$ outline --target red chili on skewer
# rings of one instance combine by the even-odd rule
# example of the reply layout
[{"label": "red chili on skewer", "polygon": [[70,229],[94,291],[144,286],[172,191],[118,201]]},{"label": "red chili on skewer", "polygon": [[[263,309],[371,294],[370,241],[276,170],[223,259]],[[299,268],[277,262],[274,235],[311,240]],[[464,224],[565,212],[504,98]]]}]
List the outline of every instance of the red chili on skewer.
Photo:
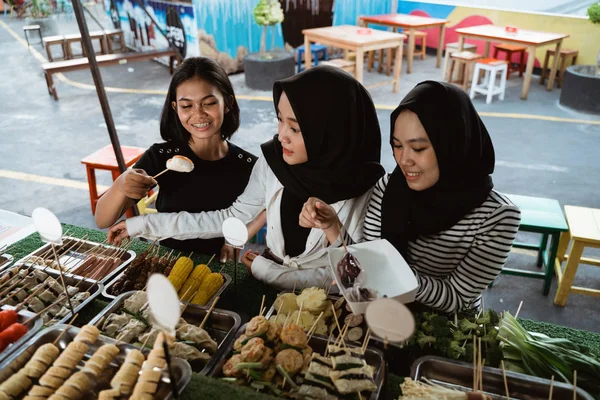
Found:
[{"label": "red chili on skewer", "polygon": [[16,311],[12,310],[2,310],[4,311],[0,311],[0,332],[4,331],[7,328],[18,321],[18,314]]},{"label": "red chili on skewer", "polygon": [[19,323],[15,323],[10,326],[0,333],[0,352],[4,350],[9,345],[15,342],[25,335],[28,331],[28,328],[24,325]]}]

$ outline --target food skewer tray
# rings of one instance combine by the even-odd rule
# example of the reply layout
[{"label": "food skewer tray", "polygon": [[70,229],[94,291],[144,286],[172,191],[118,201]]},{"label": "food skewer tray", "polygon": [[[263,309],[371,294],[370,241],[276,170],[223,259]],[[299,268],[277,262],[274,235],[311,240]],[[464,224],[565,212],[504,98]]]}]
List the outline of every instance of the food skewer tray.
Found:
[{"label": "food skewer tray", "polygon": [[[0,363],[16,350],[24,343],[28,340],[34,335],[41,329],[43,324],[41,318],[38,318],[33,321],[27,323],[26,325],[28,329],[27,333],[22,337],[14,343],[10,345],[2,352],[0,352]],[[18,318],[17,322],[22,323],[27,320],[34,316],[36,314],[23,309],[18,312]],[[5,305],[0,308],[0,310],[10,310],[16,308],[9,305]]]},{"label": "food skewer tray", "polygon": [[[241,323],[241,317],[236,313],[231,311],[215,308],[211,313],[206,323],[204,328],[213,340],[217,342],[218,346],[217,350],[208,363],[200,368],[194,366],[194,371],[206,376],[212,369],[229,342],[232,342],[235,334]],[[137,291],[130,291],[120,295],[95,317],[90,323],[92,325],[104,317],[108,317],[109,314],[118,312],[123,306],[126,299],[133,295]],[[190,304],[191,305],[187,305],[181,317],[191,324],[198,326],[204,318],[209,308]]]},{"label": "food skewer tray", "polygon": [[[377,400],[380,396],[384,382],[385,370],[385,366],[383,353],[379,350],[368,346],[365,352],[365,357],[367,364],[375,368],[374,375],[374,381],[377,386],[377,390],[372,393],[368,400]],[[236,333],[233,341],[230,341],[224,350],[220,355],[220,359],[215,363],[214,367],[210,373],[211,377],[223,377],[222,369],[228,359],[232,356],[234,341],[246,332],[247,323],[240,327]],[[308,344],[314,351],[322,355],[326,352],[327,339],[319,336],[313,335]]]},{"label": "food skewer tray", "polygon": [[[411,367],[411,379],[416,380],[427,379],[442,386],[467,392],[473,389],[473,364],[434,356],[425,356],[416,360]],[[510,371],[505,371],[511,399],[526,400],[544,400],[548,399],[551,381],[550,380]],[[501,400],[506,399],[502,369],[483,367],[482,371],[483,377],[483,391],[494,400]],[[557,400],[573,400],[573,385],[554,381],[552,399]],[[577,399],[584,400],[591,400],[594,398],[581,388],[577,388]]]},{"label": "food skewer tray", "polygon": [[[74,312],[77,313],[100,295],[104,287],[103,284],[89,279],[67,274],[63,274],[65,283],[68,286],[78,286],[79,292],[89,292],[90,296],[74,309]],[[52,278],[57,280],[61,284],[59,271],[48,268],[45,272]],[[73,316],[69,312],[67,315],[57,322],[57,324],[63,324],[70,320]],[[4,275],[6,272],[0,275],[0,276]],[[68,306],[68,303],[64,303]],[[91,293],[90,288],[92,288]]]},{"label": "food skewer tray", "polygon": [[[223,277],[223,284],[219,290],[208,300],[205,306],[210,306],[216,297],[221,295],[231,282],[232,281],[231,276],[225,273],[220,273]],[[119,297],[109,293],[110,289],[125,272],[124,270],[121,270],[119,274],[116,276],[113,275],[114,278],[106,284],[102,293],[103,297],[111,299],[115,299]],[[197,307],[199,305],[195,305],[189,302],[183,302],[184,304],[189,303],[191,307],[192,305]],[[126,294],[122,293],[121,295]]]},{"label": "food skewer tray", "polygon": [[[0,382],[4,381],[25,364],[38,348],[47,343],[52,343],[67,328],[67,333],[62,336],[57,345],[62,352],[78,333],[81,328],[63,325],[57,325],[42,330],[17,351],[0,364]],[[95,382],[92,390],[93,398],[97,398],[97,394],[102,390],[110,388],[110,381],[124,361],[127,354],[134,348],[130,345],[121,343],[117,345],[121,351],[116,358]],[[178,358],[172,358],[173,374],[180,394],[191,379],[192,369],[186,361]],[[172,398],[171,387],[168,381],[168,374],[165,370],[154,398],[164,400]],[[96,343],[90,346],[83,359],[76,368],[76,372],[80,370],[84,364],[101,345],[117,342],[113,339],[100,335]]]},{"label": "food skewer tray", "polygon": [[[108,249],[116,252],[119,247],[107,245],[72,237],[63,237],[63,249],[69,247],[75,243],[78,243],[67,253],[62,253],[57,248],[57,253],[61,264],[70,257],[69,264],[70,268],[75,268],[83,262],[87,256],[86,252],[95,247],[99,250],[104,249]],[[119,274],[136,258],[136,253],[128,249],[125,253],[121,254],[120,259],[122,260],[121,264],[103,278],[98,281],[101,283],[105,283],[112,279],[115,275]],[[16,262],[15,265],[22,265],[29,257],[36,256],[40,256],[51,249],[51,244],[48,243],[41,247]],[[62,271],[65,276],[69,275],[78,277],[81,275],[72,274],[67,271]],[[46,258],[54,261],[53,253]],[[36,265],[36,268],[45,268],[40,265]],[[74,263],[74,259],[79,260]]]}]

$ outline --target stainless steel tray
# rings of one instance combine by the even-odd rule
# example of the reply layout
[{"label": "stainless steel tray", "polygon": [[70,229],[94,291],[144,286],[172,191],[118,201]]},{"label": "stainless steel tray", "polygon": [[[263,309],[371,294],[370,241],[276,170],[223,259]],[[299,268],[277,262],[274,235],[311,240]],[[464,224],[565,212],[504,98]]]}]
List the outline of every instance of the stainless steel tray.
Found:
[{"label": "stainless steel tray", "polygon": [[[100,295],[104,287],[102,283],[92,280],[69,274],[63,274],[64,279],[66,286],[78,286],[80,292],[85,292],[91,289],[90,296],[82,302],[79,306],[75,307],[74,312],[77,313]],[[45,271],[49,276],[60,281],[60,275],[59,271],[48,268]],[[70,312],[67,315],[57,322],[57,324],[64,324],[72,318]],[[8,272],[6,271],[0,275],[1,276],[5,275]]]},{"label": "stainless steel tray", "polygon": [[[68,327],[64,325],[56,325],[40,332],[6,360],[0,364],[0,382],[2,382],[25,365],[25,364],[37,349],[44,344],[54,342],[59,335],[66,329],[68,329],[56,345],[63,351],[75,337],[80,329],[76,327]],[[127,344],[121,343],[117,345],[121,351],[116,358],[93,385],[92,393],[95,399],[101,390],[110,389],[110,380],[124,361],[125,357],[134,348]],[[178,358],[172,358],[172,370],[180,394],[190,381],[192,372],[187,362]],[[154,399],[171,399],[172,395],[167,373],[164,372]],[[86,360],[90,358],[97,349],[104,344],[115,343],[113,339],[100,335],[96,343],[90,346],[83,359],[76,369],[80,370]]]},{"label": "stainless steel tray", "polygon": [[[469,363],[433,356],[426,356],[415,360],[411,367],[411,379],[418,380],[425,378],[443,386],[466,391],[472,390],[473,382],[473,366]],[[548,399],[551,380],[549,380],[510,371],[506,371],[507,382],[511,399],[528,400],[544,400]],[[483,391],[494,400],[501,400],[506,399],[502,369],[484,367],[482,371],[483,377]],[[553,400],[573,400],[573,385],[555,381],[553,385]],[[581,388],[577,388],[577,399],[592,400],[594,398]]]},{"label": "stainless steel tray", "polygon": [[[241,318],[237,313],[230,311],[214,308],[205,325],[205,329],[209,334],[217,343],[219,347],[209,362],[205,365],[192,365],[193,370],[203,375],[208,375],[221,355],[228,343],[232,342],[235,334],[241,323]],[[209,307],[202,307],[190,304],[186,306],[182,316],[188,323],[198,326],[204,318],[207,312]],[[92,325],[104,317],[112,313],[118,312],[122,307],[126,299],[133,295],[137,291],[130,291],[119,296],[97,315],[94,319],[90,321]]]},{"label": "stainless steel tray", "polygon": [[0,271],[2,271],[9,267],[12,263],[14,261],[14,257],[12,255],[8,254],[4,254],[0,255]]},{"label": "stainless steel tray", "polygon": [[[112,279],[111,281],[106,284],[104,289],[102,293],[103,296],[110,299],[115,299],[119,296],[109,293],[110,288],[112,288],[116,282],[125,272],[125,270],[121,270],[119,274]],[[220,289],[210,298],[206,305],[206,306],[210,306],[215,298],[221,295],[227,287],[228,287],[232,280],[231,276],[225,273],[221,273],[224,279],[224,282]],[[193,303],[185,302],[184,303],[188,303],[191,305]]]},{"label": "stainless steel tray", "polygon": [[[72,268],[74,268],[82,263],[87,256],[86,252],[95,247],[114,250],[120,249],[117,247],[72,237],[64,237],[62,247],[56,250],[60,260],[66,257],[71,257],[70,265],[72,262]],[[135,259],[136,254],[133,250],[128,250],[120,256],[122,261],[120,265],[103,278],[98,281],[101,283],[105,283],[112,279],[114,276],[120,273]],[[16,262],[16,265],[24,264],[29,257],[36,256],[40,256],[46,252],[51,248],[51,244],[48,243]],[[63,251],[68,247],[75,243],[79,243],[66,253]],[[67,272],[66,275],[79,276],[81,275],[72,274]],[[43,268],[45,267],[37,265],[36,268]],[[80,260],[74,263],[73,264],[73,259]],[[53,259],[53,255],[46,258]],[[80,243],[82,247],[78,247]]]},{"label": "stainless steel tray", "polygon": [[[377,386],[377,390],[371,393],[369,400],[377,400],[380,396],[384,382],[384,378],[386,373],[385,369],[384,356],[380,350],[368,347],[365,353],[365,357],[367,364],[375,368],[374,377],[374,381]],[[210,373],[210,376],[215,377],[223,377],[222,372],[223,366],[232,355],[234,341],[246,332],[247,323],[239,328],[235,335],[234,340],[230,342],[224,350],[219,359]],[[322,355],[325,353],[326,347],[328,342],[327,338],[325,338],[313,335],[309,342],[309,346],[316,352]]]},{"label": "stainless steel tray", "polygon": [[[34,335],[43,327],[42,318],[38,318],[33,321],[27,323],[28,332],[22,337],[14,343],[8,346],[4,351],[0,352],[0,363],[16,350],[24,343],[28,340]],[[23,309],[18,312],[18,318],[17,322],[22,323],[29,319],[36,314]],[[5,305],[0,308],[0,310],[10,310],[16,307]]]}]

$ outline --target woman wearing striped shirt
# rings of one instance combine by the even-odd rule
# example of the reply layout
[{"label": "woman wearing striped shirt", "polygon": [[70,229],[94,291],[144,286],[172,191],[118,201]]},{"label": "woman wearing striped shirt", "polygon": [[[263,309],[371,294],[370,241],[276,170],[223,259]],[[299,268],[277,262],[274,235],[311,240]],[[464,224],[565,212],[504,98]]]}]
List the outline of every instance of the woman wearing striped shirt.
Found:
[{"label": "woman wearing striped shirt", "polygon": [[[465,92],[451,85],[427,80],[419,84],[406,96],[391,116],[391,145],[398,165],[392,173],[384,176],[375,186],[365,219],[364,236],[366,240],[386,239],[398,249],[414,272],[419,284],[416,301],[446,313],[479,307],[482,293],[500,272],[508,256],[520,223],[520,211],[507,197],[493,190],[492,174],[495,162],[494,151],[490,136]],[[330,207],[318,199],[312,198],[305,204],[300,220],[301,225],[321,227],[330,241],[339,234],[337,218]]]}]

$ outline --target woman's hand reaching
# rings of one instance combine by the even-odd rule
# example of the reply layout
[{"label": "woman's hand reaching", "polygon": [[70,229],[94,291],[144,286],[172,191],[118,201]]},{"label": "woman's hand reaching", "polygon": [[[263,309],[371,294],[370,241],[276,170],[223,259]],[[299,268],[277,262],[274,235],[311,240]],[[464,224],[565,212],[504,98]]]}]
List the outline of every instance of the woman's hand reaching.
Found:
[{"label": "woman's hand reaching", "polygon": [[129,237],[126,226],[126,221],[122,220],[110,228],[108,234],[107,241],[109,244],[113,243],[118,245],[125,239]]}]

